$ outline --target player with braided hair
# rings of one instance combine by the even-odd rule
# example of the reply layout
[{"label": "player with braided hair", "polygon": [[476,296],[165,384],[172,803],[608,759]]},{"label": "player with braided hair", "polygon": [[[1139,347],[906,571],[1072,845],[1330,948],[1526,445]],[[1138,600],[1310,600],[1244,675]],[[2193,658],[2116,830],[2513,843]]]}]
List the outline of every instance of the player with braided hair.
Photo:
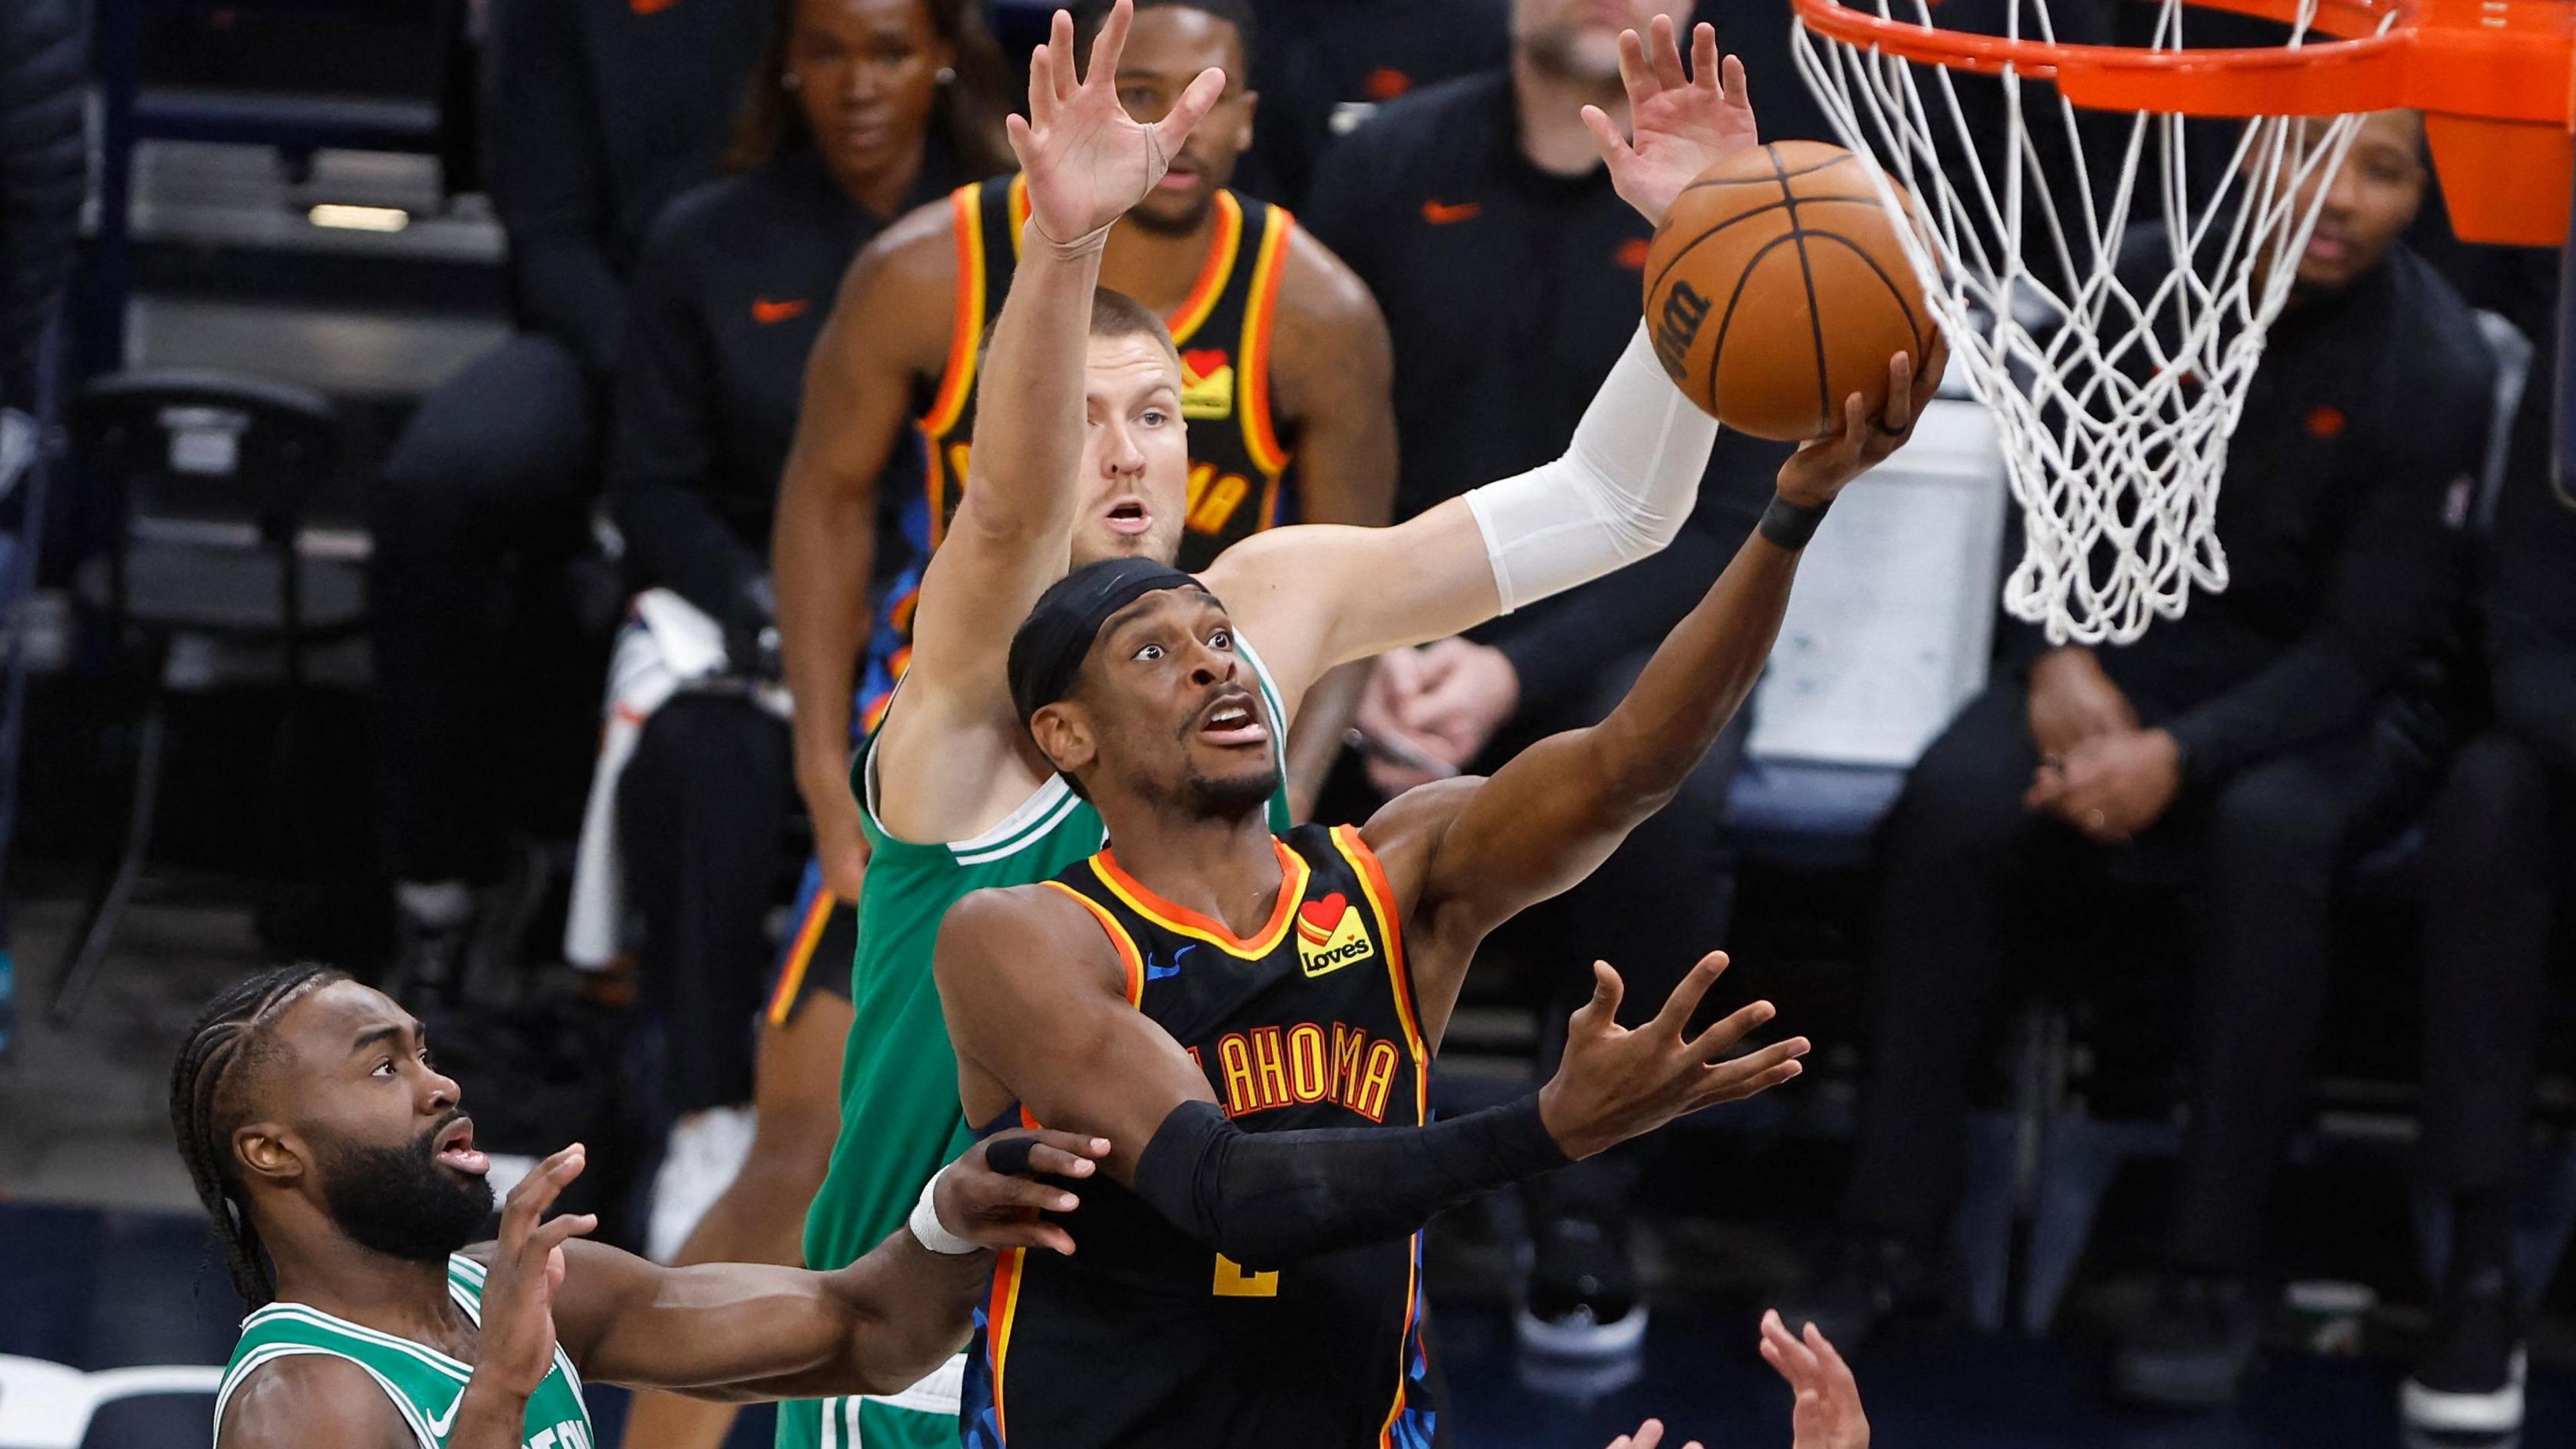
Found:
[{"label": "player with braided hair", "polygon": [[456,1084],[432,1068],[422,1026],[390,998],[335,971],[305,964],[261,972],[219,992],[191,1028],[172,1070],[171,1113],[179,1148],[220,1242],[231,1281],[253,1308],[216,1397],[218,1449],[255,1445],[461,1449],[590,1449],[581,1377],[720,1398],[903,1393],[963,1344],[997,1246],[1072,1250],[1063,1228],[1036,1220],[1030,1209],[1067,1210],[1109,1142],[1059,1133],[1020,1133],[970,1152],[931,1182],[910,1222],[849,1268],[826,1274],[744,1263],[665,1268],[581,1238],[596,1219],[546,1211],[586,1164],[579,1143],[552,1155],[509,1194],[496,1241],[471,1248],[494,1199]]}]

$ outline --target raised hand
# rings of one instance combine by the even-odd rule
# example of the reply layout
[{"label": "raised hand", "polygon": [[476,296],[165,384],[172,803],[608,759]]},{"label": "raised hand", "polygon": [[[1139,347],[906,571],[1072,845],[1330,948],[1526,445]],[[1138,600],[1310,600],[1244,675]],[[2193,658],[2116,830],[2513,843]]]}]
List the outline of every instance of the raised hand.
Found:
[{"label": "raised hand", "polygon": [[1694,27],[1691,69],[1685,74],[1671,17],[1658,14],[1643,40],[1634,30],[1623,32],[1619,41],[1621,74],[1631,111],[1633,141],[1622,136],[1615,122],[1597,106],[1584,106],[1581,114],[1609,168],[1616,192],[1659,228],[1672,202],[1691,181],[1720,160],[1758,145],[1757,123],[1748,99],[1743,64],[1733,55],[1720,60],[1714,27],[1704,22]]},{"label": "raised hand", "polygon": [[1813,1324],[1805,1325],[1803,1337],[1789,1333],[1776,1310],[1768,1310],[1762,1319],[1760,1353],[1793,1388],[1793,1449],[1869,1449],[1870,1433],[1853,1374],[1833,1346]]},{"label": "raised hand", "polygon": [[477,1362],[471,1386],[488,1386],[519,1401],[529,1397],[552,1368],[557,1339],[551,1306],[565,1274],[564,1244],[570,1237],[589,1234],[597,1226],[594,1214],[568,1214],[547,1220],[543,1217],[565,1186],[580,1175],[586,1163],[586,1149],[576,1142],[547,1158],[510,1192],[502,1212],[497,1245],[483,1288]]},{"label": "raised hand", "polygon": [[934,1206],[941,1225],[982,1248],[1035,1247],[1071,1255],[1076,1245],[1062,1227],[1037,1217],[1040,1211],[1069,1212],[1079,1205],[1076,1194],[1032,1180],[1033,1175],[1078,1179],[1090,1176],[1112,1148],[1108,1139],[1047,1130],[1001,1132],[978,1143],[938,1176]]},{"label": "raised hand", "polygon": [[1062,9],[1055,12],[1048,41],[1035,48],[1030,61],[1029,118],[1007,117],[1008,138],[1026,177],[1032,220],[1046,240],[1069,245],[1109,225],[1154,189],[1190,131],[1218,100],[1226,80],[1222,71],[1211,67],[1195,78],[1159,123],[1141,124],[1128,115],[1117,98],[1116,71],[1133,19],[1132,0],[1117,0],[1093,43],[1086,75],[1076,78],[1072,17]]},{"label": "raised hand", "polygon": [[1830,502],[1848,484],[1902,447],[1937,392],[1947,358],[1946,342],[1937,331],[1927,352],[1929,365],[1918,369],[1906,354],[1896,353],[1888,363],[1889,399],[1880,417],[1868,418],[1861,393],[1847,396],[1842,424],[1836,432],[1803,444],[1779,469],[1775,485],[1780,495],[1791,503],[1813,508]]},{"label": "raised hand", "polygon": [[1632,1032],[1615,1020],[1623,989],[1619,976],[1606,962],[1595,962],[1596,994],[1570,1018],[1569,1035],[1557,1073],[1539,1092],[1541,1119],[1567,1156],[1582,1159],[1701,1108],[1748,1097],[1798,1076],[1809,1042],[1798,1036],[1732,1059],[1727,1055],[1738,1042],[1777,1014],[1770,1002],[1752,1002],[1691,1039],[1683,1034],[1702,997],[1729,964],[1725,952],[1712,952],[1678,984],[1654,1019]]}]

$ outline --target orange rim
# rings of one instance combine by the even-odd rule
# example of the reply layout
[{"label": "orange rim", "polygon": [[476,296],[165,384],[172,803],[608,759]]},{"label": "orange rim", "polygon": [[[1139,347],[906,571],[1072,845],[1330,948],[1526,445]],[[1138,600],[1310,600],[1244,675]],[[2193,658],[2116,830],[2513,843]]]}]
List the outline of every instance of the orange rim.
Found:
[{"label": "orange rim", "polygon": [[[2455,229],[2465,241],[2551,246],[2565,241],[2576,168],[2576,4],[2566,0],[2316,0],[2310,41],[2300,46],[2171,50],[2054,43],[1950,30],[1867,14],[1843,0],[1791,0],[1802,27],[1842,45],[1983,75],[2013,74],[2053,83],[2069,103],[2089,109],[2222,118],[2341,115],[2404,107],[2423,111]],[[2195,5],[2287,23],[2297,18],[2298,0],[2190,0]]]},{"label": "orange rim", "polygon": [[[2070,102],[2088,108],[2175,113],[2194,116],[2325,115],[2408,107],[2511,121],[2571,123],[2571,62],[2576,62],[2576,8],[2561,0],[2319,0],[2310,26],[2327,36],[2299,46],[2170,50],[2054,43],[1926,27],[1862,12],[1839,0],[1791,0],[1806,28],[1846,44],[1985,75],[2011,69],[2027,77],[2053,81]],[[2285,22],[2296,16],[2296,0],[2192,0],[2196,5]]]}]

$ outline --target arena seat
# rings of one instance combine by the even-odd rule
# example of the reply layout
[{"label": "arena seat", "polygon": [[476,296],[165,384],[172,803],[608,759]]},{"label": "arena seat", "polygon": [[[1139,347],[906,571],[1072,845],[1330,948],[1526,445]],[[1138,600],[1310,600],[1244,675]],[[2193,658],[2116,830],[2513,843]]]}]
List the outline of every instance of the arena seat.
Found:
[{"label": "arena seat", "polygon": [[74,467],[110,510],[106,547],[75,570],[73,597],[106,636],[134,715],[132,797],[120,852],[85,909],[51,1007],[56,1021],[68,1020],[103,964],[114,932],[143,875],[153,832],[166,740],[166,699],[173,690],[218,683],[216,642],[274,664],[285,691],[288,725],[271,768],[291,758],[292,729],[312,647],[353,636],[366,622],[364,580],[358,560],[320,555],[304,545],[306,503],[334,467],[338,423],[332,403],[313,390],[237,374],[192,370],[113,374],[82,388],[70,411]]}]

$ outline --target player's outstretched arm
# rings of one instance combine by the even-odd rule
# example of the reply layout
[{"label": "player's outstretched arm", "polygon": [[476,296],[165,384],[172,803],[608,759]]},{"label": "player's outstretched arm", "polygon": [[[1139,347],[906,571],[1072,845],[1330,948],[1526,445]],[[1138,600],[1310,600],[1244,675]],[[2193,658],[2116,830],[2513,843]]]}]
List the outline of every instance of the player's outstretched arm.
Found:
[{"label": "player's outstretched arm", "polygon": [[[962,501],[927,572],[917,610],[906,704],[887,721],[887,746],[908,753],[912,742],[981,739],[1008,711],[1004,664],[1012,631],[1045,587],[1066,571],[1084,432],[1086,338],[1106,229],[1159,182],[1171,158],[1222,90],[1223,73],[1210,68],[1195,79],[1162,120],[1147,126],[1130,118],[1116,96],[1116,72],[1132,19],[1132,0],[1118,0],[1093,43],[1087,73],[1077,77],[1071,16],[1058,10],[1047,42],[1032,52],[1028,118],[1008,117],[1009,140],[1023,167],[1030,207],[1022,253],[983,364],[976,438]],[[952,761],[947,769],[889,773],[881,803],[888,824],[902,834],[921,836],[918,821],[939,821],[981,799],[986,771],[978,760]]]},{"label": "player's outstretched arm", "polygon": [[1783,467],[1771,509],[1697,607],[1669,634],[1620,703],[1599,724],[1542,739],[1483,781],[1445,782],[1397,797],[1370,820],[1363,833],[1385,862],[1422,946],[1414,953],[1425,1004],[1444,1010],[1476,941],[1502,921],[1586,878],[1633,828],[1669,800],[1758,681],[1783,615],[1805,538],[1842,486],[1908,434],[1922,400],[1902,354],[1890,362],[1891,401],[1884,419],[1866,418],[1860,394],[1848,397],[1841,431],[1805,446]]},{"label": "player's outstretched arm", "polygon": [[[1337,663],[1444,637],[1610,572],[1666,546],[1691,512],[1718,428],[1671,385],[1641,327],[1594,398],[1564,455],[1528,473],[1487,485],[1386,531],[1280,529],[1243,542],[1215,563],[1207,578],[1263,653],[1291,706],[1306,684]],[[1622,37],[1622,71],[1637,129],[1632,143],[1603,118],[1593,127],[1616,187],[1649,221],[1658,222],[1684,185],[1715,161],[1757,144],[1740,61],[1719,58],[1713,28],[1698,26],[1687,73],[1670,20],[1659,16],[1647,37]]]},{"label": "player's outstretched arm", "polygon": [[1575,1015],[1560,1071],[1542,1091],[1519,1102],[1423,1126],[1243,1132],[1224,1119],[1200,1067],[1165,1030],[1137,1010],[1143,963],[1120,960],[1086,907],[1064,892],[1041,886],[974,892],[949,910],[938,937],[936,966],[942,1004],[959,1057],[961,1096],[971,1120],[1016,1102],[1039,1120],[1112,1139],[1106,1170],[1183,1231],[1244,1266],[1263,1269],[1328,1250],[1400,1238],[1472,1195],[1547,1172],[1693,1110],[1759,1090],[1795,1075],[1803,1038],[1730,1059],[1734,1045],[1771,1016],[1767,1002],[1746,1008],[1692,1039],[1681,1028],[1725,962],[1716,956],[1686,977],[1652,1024],[1631,1032],[1616,1025],[1616,976],[1604,966],[1605,993]]},{"label": "player's outstretched arm", "polygon": [[[1071,1251],[1072,1243],[1062,1227],[1034,1219],[1028,1209],[1069,1210],[1077,1201],[1070,1191],[1029,1180],[1030,1172],[1079,1179],[1092,1173],[1107,1143],[1060,1133],[1010,1133],[979,1143],[933,1180],[933,1221],[898,1230],[851,1266],[827,1273],[748,1263],[664,1267],[604,1245],[571,1244],[556,1309],[565,1347],[588,1378],[715,1399],[740,1400],[896,1393],[933,1371],[967,1339],[973,1308],[989,1284],[992,1247],[1019,1246]],[[998,1171],[987,1155],[1009,1146],[1010,1172]]]}]

